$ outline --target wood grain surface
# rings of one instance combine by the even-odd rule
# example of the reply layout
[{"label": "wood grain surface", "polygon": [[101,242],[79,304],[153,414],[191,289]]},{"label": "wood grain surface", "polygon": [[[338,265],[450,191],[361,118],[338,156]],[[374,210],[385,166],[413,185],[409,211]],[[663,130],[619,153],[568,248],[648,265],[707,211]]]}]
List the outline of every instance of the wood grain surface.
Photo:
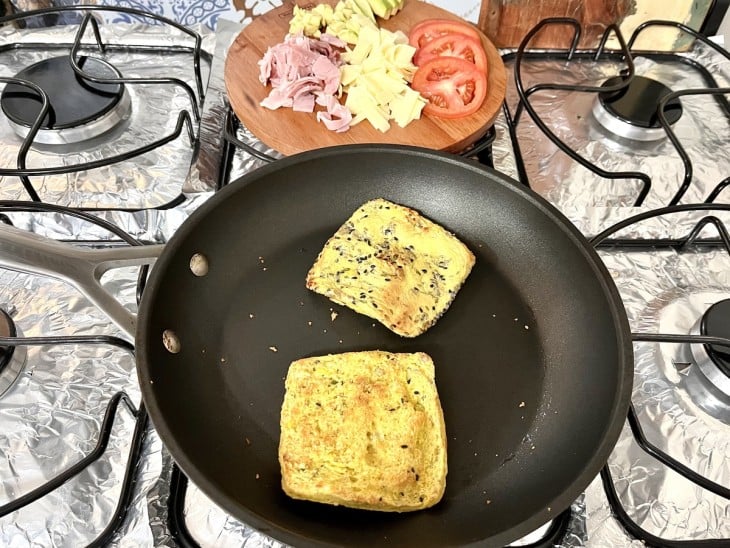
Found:
[{"label": "wood grain surface", "polygon": [[[263,86],[258,78],[259,72],[258,62],[269,47],[281,42],[286,35],[294,4],[309,8],[315,3],[305,0],[285,0],[283,5],[257,18],[242,31],[230,47],[226,61],[224,76],[229,100],[234,112],[249,131],[265,144],[283,154],[288,155],[328,146],[363,143],[386,143],[412,145],[453,152],[462,150],[483,136],[494,122],[505,96],[506,76],[504,65],[498,51],[483,34],[482,40],[488,59],[488,95],[478,112],[470,116],[452,120],[441,119],[423,115],[403,129],[391,121],[391,129],[384,133],[376,130],[366,120],[342,133],[333,132],[317,121],[314,113],[293,112],[289,107],[270,111],[259,104],[270,91],[270,86]],[[404,7],[398,14],[386,21],[377,19],[382,28],[407,32],[419,21],[432,18],[461,20],[456,16],[435,6],[416,0],[406,0]],[[326,0],[334,6],[337,0]]]},{"label": "wood grain surface", "polygon": [[[637,27],[644,22],[657,19],[680,22],[696,30],[701,29],[714,0],[677,0],[670,2],[663,0],[482,0],[478,25],[498,48],[517,48],[527,33],[542,19],[554,17],[571,17],[580,23],[582,31],[579,48],[597,48],[606,28],[613,24],[617,25],[627,42]],[[669,27],[651,27],[641,32],[634,46],[634,50],[684,51],[692,45],[693,37]],[[569,48],[573,35],[573,30],[565,25],[550,25],[542,29],[529,43],[528,48]],[[607,46],[610,50],[620,47],[615,35],[611,32]]]},{"label": "wood grain surface", "polygon": [[[581,24],[582,32],[579,46],[585,48],[595,48],[599,44],[602,34],[609,25],[619,23],[626,15],[632,2],[628,0],[540,0],[536,2],[531,0],[483,0],[479,18],[479,26],[494,43],[498,47],[518,47],[527,33],[543,19],[554,17],[570,17],[575,19]],[[573,35],[572,28],[562,25],[549,25],[533,38],[529,44],[529,48],[569,48]]]}]

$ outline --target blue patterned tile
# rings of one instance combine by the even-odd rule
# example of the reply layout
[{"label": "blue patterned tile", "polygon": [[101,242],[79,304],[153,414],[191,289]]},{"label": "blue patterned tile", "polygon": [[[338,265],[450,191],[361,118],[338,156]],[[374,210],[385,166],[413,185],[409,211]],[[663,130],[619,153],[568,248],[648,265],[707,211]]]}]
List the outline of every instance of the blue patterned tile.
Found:
[{"label": "blue patterned tile", "polygon": [[[137,9],[161,16],[165,16],[161,3],[157,2],[130,0],[107,0],[99,3],[105,5],[111,6]],[[106,22],[113,23],[142,23],[152,25],[161,23],[156,20],[148,17],[142,17],[129,14],[114,12],[103,12],[102,16]]]},{"label": "blue patterned tile", "polygon": [[215,28],[218,17],[223,14],[235,13],[231,0],[174,0],[171,7],[173,18],[182,24],[188,26],[198,23],[204,24],[211,28]]},{"label": "blue patterned tile", "polygon": [[[95,4],[108,6],[132,8],[163,16],[186,26],[202,24],[214,29],[218,19],[221,15],[228,14],[235,15],[236,11],[232,0],[96,0]],[[154,19],[116,12],[101,12],[101,16],[106,22],[115,23],[130,23],[161,24]],[[48,6],[46,2],[42,4],[35,0],[12,0],[17,9],[24,11]],[[46,24],[61,24],[78,22],[78,14],[65,14],[50,18]],[[55,0],[51,3],[55,6],[81,5],[90,3],[89,0]],[[255,0],[247,2],[266,11],[272,7],[271,0]]]}]

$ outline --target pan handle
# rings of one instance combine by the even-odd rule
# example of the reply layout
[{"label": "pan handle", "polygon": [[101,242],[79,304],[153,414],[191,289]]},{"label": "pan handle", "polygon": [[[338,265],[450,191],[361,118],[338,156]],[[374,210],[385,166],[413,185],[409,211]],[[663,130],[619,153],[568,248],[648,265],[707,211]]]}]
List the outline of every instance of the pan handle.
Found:
[{"label": "pan handle", "polygon": [[136,316],[112,296],[100,283],[102,275],[110,269],[127,266],[139,266],[153,263],[164,249],[164,245],[151,245],[98,249],[87,249],[67,243],[60,242],[6,225],[0,225],[0,266],[13,270],[49,276],[69,283],[75,287],[94,304],[107,314],[111,320],[127,334],[134,339],[136,326]]}]

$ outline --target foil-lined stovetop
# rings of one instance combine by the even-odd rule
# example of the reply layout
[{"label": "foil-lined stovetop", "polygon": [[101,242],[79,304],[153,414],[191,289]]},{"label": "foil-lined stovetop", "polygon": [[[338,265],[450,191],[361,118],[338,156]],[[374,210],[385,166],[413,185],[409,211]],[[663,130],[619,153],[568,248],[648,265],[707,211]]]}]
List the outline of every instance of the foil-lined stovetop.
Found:
[{"label": "foil-lined stovetop", "polygon": [[[649,441],[710,480],[722,485],[730,485],[730,422],[726,421],[728,408],[725,403],[725,417],[715,416],[703,402],[712,399],[695,365],[685,360],[687,345],[664,343],[635,343],[635,368],[633,402],[642,427]],[[616,282],[628,314],[633,332],[645,333],[688,334],[694,324],[711,304],[730,296],[730,255],[725,249],[696,252],[655,251],[651,252],[601,251],[601,256]],[[730,538],[730,522],[727,518],[730,502],[696,486],[640,450],[626,427],[608,462],[621,499],[633,520],[650,533],[668,539]],[[588,521],[596,528],[590,537],[612,546],[627,546],[626,534],[610,516],[604,501],[603,489],[594,483],[587,492]],[[730,220],[725,214],[725,224]]]},{"label": "foil-lined stovetop", "polygon": [[[668,205],[682,182],[684,171],[680,157],[669,140],[644,143],[611,135],[595,120],[592,111],[597,94],[574,91],[550,91],[536,92],[529,98],[538,115],[557,136],[588,161],[607,171],[640,171],[652,178],[652,186],[643,207],[654,208]],[[579,212],[588,207],[632,206],[640,190],[640,183],[636,179],[607,180],[579,165],[556,147],[537,127],[525,111],[517,126],[517,134],[531,187],[566,213]],[[680,203],[702,202],[730,172],[730,157],[723,153],[730,131],[730,120],[712,95],[681,96],[684,114],[672,128],[691,159],[694,170],[694,181]],[[730,62],[706,45],[698,41],[691,52],[672,58],[655,59],[648,54],[636,53],[634,59],[635,73],[655,79],[675,91],[709,87],[699,71],[687,61],[695,62],[706,68],[721,87],[730,83]],[[539,83],[554,83],[599,86],[610,77],[618,75],[627,66],[624,62],[607,55],[597,62],[581,58],[568,61],[564,57],[556,60],[524,59],[521,71],[525,89]],[[513,78],[508,78],[507,103],[513,115],[519,99]],[[730,203],[728,194],[721,194],[717,202]],[[514,60],[506,63],[511,75],[514,68]]]},{"label": "foil-lined stovetop", "polygon": [[[162,207],[179,197],[194,158],[195,149],[184,129],[182,134],[166,145],[112,166],[66,174],[35,176],[30,179],[43,201],[72,207],[101,208],[119,207],[129,209]],[[170,84],[128,83],[125,88],[132,102],[132,112],[123,123],[101,136],[78,143],[66,145],[33,145],[27,157],[27,168],[35,168],[77,165],[126,153],[175,133],[180,112],[193,112],[189,97],[182,88]],[[99,57],[110,63],[126,78],[177,78],[196,90],[192,55],[189,51],[122,51],[109,48],[102,54],[95,45],[89,44],[79,54]],[[13,77],[24,68],[43,59],[68,54],[77,27],[73,26],[64,32],[60,29],[2,32],[4,43],[66,43],[69,47],[28,47],[0,51],[0,76]],[[112,45],[194,46],[192,39],[166,27],[150,27],[143,25],[102,26],[103,43]],[[11,169],[16,167],[16,158],[23,142],[0,112],[0,167]],[[27,200],[27,195],[18,177],[0,177],[0,199]],[[208,80],[209,64],[203,61],[201,65],[203,81]]]},{"label": "foil-lined stovetop", "polygon": [[[67,347],[44,354],[30,348],[26,370],[8,398],[0,399],[0,449],[11,458],[4,464],[0,504],[30,490],[86,452],[93,445],[105,404],[116,390],[124,390],[139,404],[139,395],[132,358],[119,349]],[[680,331],[699,310],[693,294],[730,295],[727,258],[720,251],[694,254],[600,252],[617,282],[634,331]],[[683,386],[683,374],[673,369],[672,345],[636,344],[636,377],[633,401],[650,439],[719,483],[730,484],[727,440],[730,429],[691,403]],[[106,458],[46,500],[0,519],[0,545],[50,544],[73,547],[90,541],[110,519],[120,487],[133,423],[122,411]],[[620,494],[635,521],[653,533],[674,538],[730,537],[727,501],[705,494],[639,452],[626,428],[609,462]],[[569,216],[585,234],[592,234],[633,213],[631,193],[618,188],[618,199],[601,190],[596,199],[589,175],[565,162],[525,118],[518,133],[529,173],[535,180],[535,187]],[[24,335],[81,333],[122,335],[87,301],[62,283],[0,270],[0,306],[12,308]],[[175,546],[166,522],[172,460],[151,428],[144,443],[131,508],[114,544],[120,546]],[[282,546],[276,540],[255,531],[220,510],[194,484],[189,486],[184,505],[187,528],[194,539],[203,546]],[[561,547],[635,545],[611,514],[598,477],[572,507],[574,515]],[[186,195],[186,201],[174,209],[104,213],[104,217],[146,241],[166,242],[188,215],[212,194],[196,180],[196,168],[179,179],[198,191]],[[101,230],[57,214],[11,214],[15,225],[58,238],[81,239],[109,237]],[[634,235],[686,236],[702,213],[690,214],[652,221],[626,231]],[[574,145],[617,168],[621,165],[606,137],[565,128],[570,139],[574,133],[584,139]],[[497,122],[497,139],[492,150],[496,168],[514,177],[518,176],[503,116]],[[112,270],[105,279],[112,292],[133,309],[136,269]],[[236,179],[264,163],[238,150],[233,159],[230,179]],[[564,64],[525,67],[527,78],[545,79],[564,74]],[[558,98],[541,98],[537,103],[561,125],[570,112],[559,113]],[[710,184],[726,166],[701,162],[699,170]],[[95,185],[113,189],[121,179],[111,170]],[[271,154],[256,138],[241,129],[239,139]],[[649,154],[639,154],[643,166],[662,165]],[[727,143],[728,134],[712,128],[718,143]],[[669,176],[664,191],[658,186],[660,202],[676,176]],[[164,190],[161,197],[135,197],[156,202],[170,197]],[[585,77],[607,70],[586,66]],[[103,190],[99,199],[114,198],[115,190]],[[708,53],[701,49],[690,54],[706,61]],[[515,95],[512,87],[507,98],[513,108]],[[713,69],[727,71],[724,61],[717,63]],[[568,104],[587,109],[584,100]],[[49,434],[63,432],[61,442]],[[729,223],[730,215],[715,213]],[[232,37],[219,33],[219,42]]]}]

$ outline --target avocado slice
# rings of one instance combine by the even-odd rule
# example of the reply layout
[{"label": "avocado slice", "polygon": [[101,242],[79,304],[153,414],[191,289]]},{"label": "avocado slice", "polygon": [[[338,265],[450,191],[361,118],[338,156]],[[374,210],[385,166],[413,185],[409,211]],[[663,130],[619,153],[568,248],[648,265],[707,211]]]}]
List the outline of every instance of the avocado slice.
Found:
[{"label": "avocado slice", "polygon": [[375,15],[368,1],[369,0],[348,0],[353,6],[354,10],[369,18],[375,24]]},{"label": "avocado slice", "polygon": [[391,8],[390,13],[389,11],[388,17],[394,16],[397,13],[401,10],[404,4],[404,0],[386,0],[389,4]]},{"label": "avocado slice", "polygon": [[367,0],[371,8],[373,13],[379,17],[386,19],[388,18],[391,10],[392,9],[387,0]]}]

